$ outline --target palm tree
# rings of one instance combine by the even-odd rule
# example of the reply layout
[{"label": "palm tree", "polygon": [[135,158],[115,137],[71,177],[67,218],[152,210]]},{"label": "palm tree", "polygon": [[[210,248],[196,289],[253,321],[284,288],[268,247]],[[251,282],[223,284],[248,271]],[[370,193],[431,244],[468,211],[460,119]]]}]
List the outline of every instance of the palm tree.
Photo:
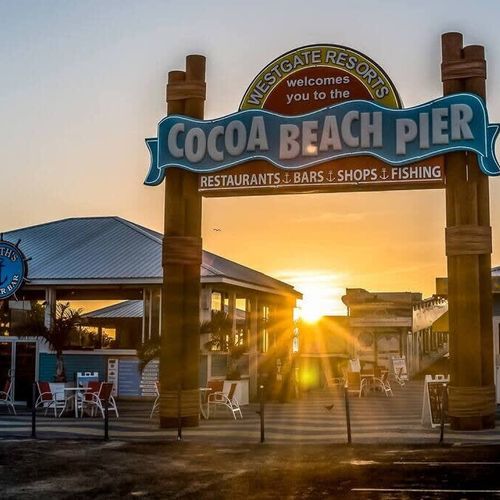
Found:
[{"label": "palm tree", "polygon": [[246,347],[235,342],[235,337],[233,333],[233,323],[231,317],[224,311],[212,311],[211,320],[201,324],[201,333],[210,333],[210,339],[205,345],[206,349],[228,352],[227,361],[227,371],[226,378],[230,380],[240,379],[241,375],[237,363],[238,359],[245,353]]},{"label": "palm tree", "polygon": [[71,335],[77,331],[77,327],[81,321],[81,315],[82,309],[77,309],[71,308],[69,303],[57,303],[53,316],[52,326],[49,330],[44,323],[44,309],[42,305],[36,302],[32,302],[31,308],[24,322],[12,328],[14,334],[21,335],[27,334],[44,338],[48,343],[51,348],[56,354],[56,370],[54,382],[66,382],[63,354],[63,350],[69,343]]},{"label": "palm tree", "polygon": [[63,354],[63,350],[68,344],[72,333],[76,332],[77,326],[81,321],[81,317],[82,309],[72,309],[69,303],[57,303],[52,328],[46,330],[42,337],[48,342],[50,346],[56,353],[56,369],[55,382],[66,382]]},{"label": "palm tree", "polygon": [[[239,345],[234,342],[234,337],[232,329],[232,320],[226,312],[222,311],[212,311],[212,316],[210,321],[203,322],[200,326],[200,333],[210,333],[210,339],[205,345],[206,349],[224,352],[228,352],[227,363],[227,379],[240,379],[240,374],[236,362],[243,355],[246,350],[245,346]],[[140,368],[142,372],[146,366],[151,360],[160,358],[160,338],[156,337],[146,341],[138,350],[137,354],[140,361]]]}]

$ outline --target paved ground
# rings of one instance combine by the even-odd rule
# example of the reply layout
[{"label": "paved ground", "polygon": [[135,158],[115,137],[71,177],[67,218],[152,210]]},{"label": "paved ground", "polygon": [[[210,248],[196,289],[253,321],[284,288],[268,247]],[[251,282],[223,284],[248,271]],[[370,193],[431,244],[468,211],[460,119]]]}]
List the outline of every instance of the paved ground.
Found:
[{"label": "paved ground", "polygon": [[[350,397],[352,439],[354,443],[438,443],[440,430],[424,428],[421,423],[421,413],[423,393],[423,381],[413,381],[405,387],[394,386],[394,397],[387,397],[379,392],[371,392],[364,398]],[[345,443],[347,438],[344,402],[340,391],[315,391],[304,396],[301,400],[283,404],[277,403],[265,404],[265,438],[267,443],[275,444],[304,443],[310,444]],[[260,442],[260,423],[257,404],[242,407],[244,419],[235,421],[228,412],[220,411],[216,418],[201,421],[198,428],[184,429],[183,437],[191,442],[232,443],[250,444]],[[109,438],[130,441],[165,441],[176,438],[176,430],[159,430],[157,416],[149,420],[150,402],[118,402],[120,419],[110,417]],[[37,422],[37,437],[44,439],[65,438],[71,439],[100,438],[103,434],[103,421],[97,418],[76,419],[70,418],[38,417]],[[5,407],[0,407],[0,438],[31,436],[31,416],[26,410],[16,417],[8,415]],[[445,441],[449,443],[477,443],[500,444],[500,413],[496,430],[467,433],[454,432],[446,428]]]},{"label": "paved ground", "polygon": [[4,499],[105,499],[143,497],[149,498],[234,499],[328,498],[381,499],[445,498],[470,499],[500,497],[499,457],[500,447],[469,446],[453,447],[358,445],[351,447],[344,445],[220,445],[170,441],[166,443],[140,443],[76,441],[69,440],[31,441],[0,441],[0,496]]},{"label": "paved ground", "polygon": [[132,497],[217,499],[262,498],[461,498],[500,498],[500,414],[495,430],[463,433],[446,430],[444,446],[439,445],[439,429],[424,429],[420,422],[423,392],[423,381],[413,381],[404,388],[395,387],[393,399],[377,392],[371,392],[364,398],[350,398],[353,446],[346,446],[346,423],[342,393],[333,391],[315,391],[292,403],[268,403],[265,412],[265,444],[259,444],[260,423],[256,404],[243,407],[243,420],[234,421],[229,414],[220,412],[216,418],[201,421],[199,428],[184,429],[182,442],[176,441],[176,430],[159,430],[157,418],[149,419],[150,402],[119,402],[120,418],[110,420],[110,441],[103,442],[103,421],[99,418],[87,419],[38,417],[37,440],[31,440],[31,417],[26,410],[16,417],[8,415],[4,407],[0,407],[0,498],[4,499],[95,499]]}]

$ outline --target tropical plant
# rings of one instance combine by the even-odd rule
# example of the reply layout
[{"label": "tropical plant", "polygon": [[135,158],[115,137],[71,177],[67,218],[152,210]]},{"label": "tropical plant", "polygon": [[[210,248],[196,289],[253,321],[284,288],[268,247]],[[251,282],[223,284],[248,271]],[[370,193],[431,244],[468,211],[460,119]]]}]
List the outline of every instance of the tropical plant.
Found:
[{"label": "tropical plant", "polygon": [[13,328],[14,333],[27,334],[44,338],[52,349],[56,354],[56,365],[55,382],[65,382],[66,378],[63,355],[63,350],[70,342],[71,335],[77,331],[77,327],[81,321],[81,315],[82,309],[77,309],[71,308],[69,303],[57,303],[53,316],[52,326],[49,330],[44,323],[44,309],[42,305],[36,302],[32,302],[31,306],[31,310],[27,312],[26,319],[21,323]]},{"label": "tropical plant", "polygon": [[201,323],[201,333],[210,333],[210,339],[205,345],[206,349],[220,351],[228,353],[227,360],[227,369],[226,378],[229,380],[236,380],[242,377],[238,367],[238,361],[246,350],[246,346],[236,343],[232,328],[233,324],[231,317],[225,311],[212,311],[211,320]]},{"label": "tropical plant", "polygon": [[139,366],[141,373],[149,362],[160,357],[160,345],[161,345],[159,337],[154,337],[144,342],[137,351],[137,355],[139,359]]},{"label": "tropical plant", "polygon": [[[200,333],[210,334],[210,340],[205,344],[205,348],[212,351],[228,352],[226,372],[226,378],[232,380],[239,379],[241,375],[238,368],[237,363],[246,350],[246,347],[235,343],[232,328],[232,321],[228,314],[222,311],[212,311],[212,316],[210,321],[203,322],[200,326]],[[158,359],[160,355],[160,347],[161,343],[159,337],[155,337],[144,342],[137,352],[140,362],[139,367],[142,372],[147,364],[154,359]]]}]

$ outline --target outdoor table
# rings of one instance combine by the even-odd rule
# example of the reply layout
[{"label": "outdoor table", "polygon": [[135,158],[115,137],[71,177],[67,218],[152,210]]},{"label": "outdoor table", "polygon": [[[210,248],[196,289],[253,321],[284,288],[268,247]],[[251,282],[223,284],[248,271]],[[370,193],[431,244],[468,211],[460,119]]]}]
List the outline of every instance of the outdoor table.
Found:
[{"label": "outdoor table", "polygon": [[64,387],[65,401],[65,405],[61,411],[60,415],[66,410],[66,406],[67,402],[73,400],[73,404],[74,408],[75,418],[78,418],[78,404],[77,397],[79,392],[85,393],[87,389],[83,387]]},{"label": "outdoor table", "polygon": [[207,402],[208,393],[213,390],[212,389],[207,387],[200,387],[199,390],[199,400],[200,414],[204,419],[208,419],[209,418],[208,407],[208,400]]}]

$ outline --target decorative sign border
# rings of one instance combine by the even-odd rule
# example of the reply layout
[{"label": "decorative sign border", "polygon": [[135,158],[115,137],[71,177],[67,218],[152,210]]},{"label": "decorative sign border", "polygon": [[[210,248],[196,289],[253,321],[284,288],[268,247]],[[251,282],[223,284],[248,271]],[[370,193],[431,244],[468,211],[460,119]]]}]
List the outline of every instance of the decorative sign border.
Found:
[{"label": "decorative sign border", "polygon": [[375,101],[384,106],[395,108],[402,108],[401,100],[392,81],[380,66],[367,56],[360,52],[346,46],[329,44],[314,44],[292,50],[280,56],[267,65],[255,78],[248,88],[240,104],[239,110],[254,109],[265,109],[267,100],[283,80],[296,73],[307,68],[319,67],[332,68],[339,70],[360,82]]},{"label": "decorative sign border", "polygon": [[158,185],[164,180],[166,168],[176,167],[199,173],[215,172],[252,160],[265,160],[284,170],[295,170],[336,159],[362,155],[372,156],[394,166],[403,165],[455,151],[470,151],[478,154],[480,168],[486,175],[500,175],[500,166],[495,157],[494,145],[500,126],[488,123],[487,111],[481,98],[474,94],[462,93],[443,97],[415,107],[406,109],[391,109],[370,101],[349,101],[300,116],[285,116],[263,110],[246,110],[214,120],[206,121],[175,115],[166,116],[158,125],[158,138],[145,139],[151,155],[151,166],[145,181],[145,185]]},{"label": "decorative sign border", "polygon": [[18,246],[20,241],[15,244],[2,239],[4,238],[0,234],[0,300],[8,299],[12,296],[19,290],[27,279],[28,273],[28,267],[27,262],[28,260]]}]

